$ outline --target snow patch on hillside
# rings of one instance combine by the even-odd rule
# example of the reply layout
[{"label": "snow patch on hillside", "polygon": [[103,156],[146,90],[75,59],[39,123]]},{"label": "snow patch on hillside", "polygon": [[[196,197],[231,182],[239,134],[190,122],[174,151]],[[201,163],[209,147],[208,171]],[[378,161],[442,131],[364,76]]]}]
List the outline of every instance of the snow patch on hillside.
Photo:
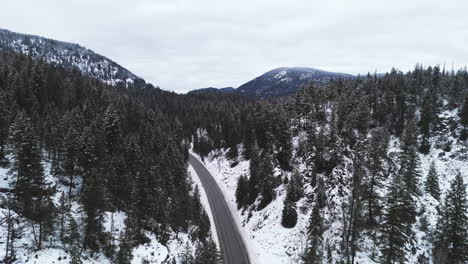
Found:
[{"label": "snow patch on hillside", "polygon": [[[15,225],[23,227],[22,236],[15,241],[17,260],[13,263],[18,264],[28,263],[37,264],[53,263],[62,264],[68,264],[72,258],[66,251],[57,234],[52,236],[50,240],[44,243],[44,249],[37,251],[34,250],[32,230],[29,221],[23,217],[12,212],[13,216],[17,220]],[[175,258],[176,263],[180,263],[181,257],[189,247],[190,252],[195,252],[195,246],[188,234],[179,232],[179,234],[171,233],[167,245],[162,245],[154,234],[147,232],[146,235],[150,240],[147,244],[141,245],[133,249],[133,257],[132,264],[139,264],[146,260],[153,264],[169,263],[167,262]],[[121,211],[114,212],[104,212],[103,223],[104,231],[111,233],[115,244],[118,246],[118,240],[121,232],[125,230],[125,221],[127,217],[126,213]],[[68,187],[63,184],[63,178],[50,174],[52,163],[44,160],[42,163],[44,170],[45,181],[56,187],[57,191],[53,198],[55,205],[58,206],[62,192],[68,193]],[[79,201],[75,199],[71,203],[71,214],[80,227],[79,233],[84,234],[84,219],[85,215]],[[108,259],[101,253],[90,254],[90,252],[84,251],[81,256],[83,264],[111,264],[112,260]],[[0,188],[11,189],[11,183],[14,176],[9,174],[10,167],[0,167]],[[0,220],[0,262],[4,259],[7,229],[6,223]],[[0,203],[0,219],[4,219],[8,212],[3,202]],[[201,194],[202,203],[207,204],[206,195]],[[9,154],[7,158],[10,164],[13,162],[13,157]],[[7,193],[0,193],[0,200],[6,197]],[[81,184],[81,180],[76,179],[75,183]],[[78,195],[78,189],[73,191]]]},{"label": "snow patch on hillside", "polygon": [[[275,191],[277,196],[275,200],[262,210],[255,212],[251,215],[247,212],[238,211],[235,198],[235,194],[238,178],[242,175],[249,175],[249,161],[243,160],[239,161],[238,165],[231,167],[231,162],[226,159],[226,151],[219,151],[217,152],[212,152],[208,157],[204,159],[204,163],[214,177],[224,194],[226,200],[239,227],[253,263],[264,264],[279,264],[298,263],[305,246],[305,232],[310,214],[306,207],[305,198],[301,199],[297,204],[299,208],[304,208],[298,214],[298,223],[294,228],[290,229],[284,228],[281,224],[281,218],[284,200],[286,193],[284,186],[278,187]],[[281,172],[277,169],[275,174],[279,175]]]}]

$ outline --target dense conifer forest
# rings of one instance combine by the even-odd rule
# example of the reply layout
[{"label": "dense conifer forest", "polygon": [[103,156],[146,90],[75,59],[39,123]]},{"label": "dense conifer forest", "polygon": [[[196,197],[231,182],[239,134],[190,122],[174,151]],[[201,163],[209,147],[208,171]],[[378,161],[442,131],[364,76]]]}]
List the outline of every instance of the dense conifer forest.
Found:
[{"label": "dense conifer forest", "polygon": [[[34,250],[40,250],[46,247],[59,246],[67,250],[73,258],[72,263],[81,263],[80,256],[83,252],[102,252],[116,263],[130,263],[132,248],[147,241],[146,232],[155,233],[163,244],[170,239],[170,234],[188,233],[197,246],[194,263],[217,263],[218,253],[211,237],[208,217],[200,203],[198,190],[194,190],[187,175],[187,145],[180,122],[175,122],[156,107],[148,107],[141,99],[146,88],[104,85],[101,81],[83,76],[79,71],[66,69],[10,52],[0,52],[0,154],[1,166],[9,170],[9,181],[12,188],[3,188],[2,208],[9,209],[1,224],[7,224],[6,251],[4,262],[11,263],[17,259],[16,251],[23,246],[16,241],[23,236],[26,229],[32,232]],[[121,240],[116,242],[103,228],[103,213],[122,211],[126,213],[125,230],[121,230]],[[79,206],[85,219],[73,217],[71,208]],[[158,96],[165,97],[164,93],[150,87]],[[51,182],[45,175],[51,175],[59,182]],[[159,100],[170,100],[171,96],[168,92],[166,97]]]},{"label": "dense conifer forest", "polygon": [[[354,263],[358,253],[367,250],[372,260],[378,263],[438,263],[466,263],[468,259],[468,238],[466,170],[458,171],[445,190],[446,194],[441,197],[442,171],[437,171],[433,161],[452,159],[468,165],[468,74],[466,70],[448,71],[439,67],[423,67],[419,65],[412,71],[407,73],[394,70],[384,75],[370,75],[347,80],[336,80],[327,84],[315,83],[303,87],[294,97],[257,102],[242,108],[237,104],[224,111],[227,119],[239,120],[235,130],[229,130],[233,134],[211,133],[213,127],[223,129],[222,122],[199,127],[206,130],[195,135],[194,149],[202,155],[219,148],[230,148],[226,155],[234,167],[239,160],[250,160],[250,172],[239,177],[235,194],[239,210],[252,214],[263,209],[275,199],[277,186],[286,185],[286,190],[281,223],[286,228],[295,227],[300,212],[295,203],[305,196],[310,222],[308,230],[307,248],[302,255],[304,263]],[[437,150],[439,154],[434,157],[429,171],[421,171],[420,159]],[[428,207],[431,203],[435,211],[432,225],[428,222]],[[327,234],[327,240],[335,239],[335,244],[325,240],[325,231],[337,227],[334,235]],[[273,176],[275,167],[291,177]],[[397,145],[401,149],[389,156],[389,149]],[[231,148],[239,141],[243,143],[241,148]],[[373,250],[364,247],[369,244],[374,245]],[[422,250],[421,241],[429,248]],[[416,238],[421,232],[425,238]]]},{"label": "dense conifer forest", "polygon": [[[220,255],[211,235],[209,219],[201,204],[199,192],[186,173],[189,148],[204,158],[214,151],[224,149],[232,167],[243,161],[249,161],[249,173],[239,176],[235,195],[238,209],[251,215],[268,207],[278,196],[277,187],[285,186],[281,225],[286,229],[295,228],[299,214],[308,214],[310,223],[307,229],[306,247],[300,256],[303,263],[355,263],[359,253],[366,252],[375,263],[429,263],[466,263],[468,259],[468,233],[466,171],[459,171],[445,188],[435,161],[448,158],[468,164],[468,72],[418,66],[411,72],[392,71],[384,75],[371,75],[304,85],[295,96],[259,100],[218,92],[204,92],[182,95],[164,91],[145,83],[108,85],[84,75],[76,69],[67,69],[8,51],[1,51],[0,56],[0,167],[8,169],[10,187],[1,189],[3,199],[0,206],[8,212],[1,221],[7,226],[5,263],[13,263],[17,258],[18,241],[26,229],[31,233],[33,248],[62,247],[72,256],[72,263],[81,263],[80,255],[102,253],[116,263],[130,263],[133,248],[149,241],[148,234],[155,234],[163,244],[179,234],[188,233],[197,250],[183,255],[185,263],[220,263]],[[125,211],[125,228],[116,242],[103,226],[104,214]],[[421,158],[435,152],[429,171],[421,171]],[[83,218],[77,218],[71,212],[80,207]],[[299,200],[305,201],[305,208],[296,207]],[[428,205],[431,209],[432,223],[428,217]],[[397,156],[390,149],[397,149]]]}]

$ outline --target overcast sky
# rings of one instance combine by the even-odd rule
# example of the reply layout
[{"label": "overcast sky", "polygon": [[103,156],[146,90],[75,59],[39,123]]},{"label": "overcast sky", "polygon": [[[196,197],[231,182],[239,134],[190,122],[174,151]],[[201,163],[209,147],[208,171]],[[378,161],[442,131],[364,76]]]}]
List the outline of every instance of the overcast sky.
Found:
[{"label": "overcast sky", "polygon": [[23,33],[28,33],[80,44],[110,58],[150,82],[164,89],[182,92],[203,87],[238,86],[270,69],[283,66],[298,66],[350,73],[385,72],[394,67],[407,71],[419,62],[425,65],[445,64],[447,69],[463,67],[468,63],[468,1],[391,0],[345,1],[331,0],[323,1],[303,0],[266,1],[260,0],[191,0],[187,1],[169,0],[29,0],[11,0],[1,2],[0,27]]}]

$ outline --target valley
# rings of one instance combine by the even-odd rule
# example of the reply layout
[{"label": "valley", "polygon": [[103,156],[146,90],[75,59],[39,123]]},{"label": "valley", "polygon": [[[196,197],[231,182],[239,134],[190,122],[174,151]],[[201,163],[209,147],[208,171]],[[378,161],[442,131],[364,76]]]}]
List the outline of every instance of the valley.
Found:
[{"label": "valley", "polygon": [[185,93],[170,92],[153,85],[108,58],[82,46],[37,36],[0,30],[0,258],[4,263],[100,263],[134,264],[151,263],[224,264],[406,263],[463,264],[468,260],[468,208],[467,199],[468,163],[468,73],[466,68],[448,70],[444,67],[417,65],[408,73],[395,69],[383,74],[354,75],[301,67],[284,67],[273,69],[237,87],[204,88]]}]

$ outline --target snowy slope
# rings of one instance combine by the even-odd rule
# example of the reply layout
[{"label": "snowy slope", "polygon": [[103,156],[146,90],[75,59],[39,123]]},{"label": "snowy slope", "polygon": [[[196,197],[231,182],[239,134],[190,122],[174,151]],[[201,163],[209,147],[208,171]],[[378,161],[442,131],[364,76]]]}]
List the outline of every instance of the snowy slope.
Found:
[{"label": "snowy slope", "polygon": [[[276,199],[261,211],[239,211],[236,206],[235,195],[238,178],[242,175],[249,175],[249,162],[241,159],[236,166],[231,167],[232,162],[226,159],[227,150],[218,150],[210,153],[204,160],[205,164],[216,179],[240,224],[250,252],[260,264],[275,264],[302,263],[301,256],[306,245],[306,232],[311,212],[311,207],[306,198],[302,198],[297,204],[298,212],[298,223],[293,229],[284,228],[281,224],[281,218],[286,189],[284,184],[275,189]],[[431,162],[435,162],[442,194],[441,201],[443,201],[452,181],[458,172],[462,173],[466,184],[468,180],[468,143],[461,141],[449,134],[442,132],[429,139],[432,145],[431,151],[427,154],[419,154],[421,162],[420,167],[421,176],[420,185],[422,190],[428,173]],[[351,180],[352,172],[352,160],[346,160],[332,171],[332,175],[326,179],[328,205],[324,210],[325,224],[328,228],[323,235],[325,244],[329,245],[335,264],[341,259],[339,248],[343,226],[341,217],[343,208],[346,208],[350,191],[347,185]],[[418,263],[418,257],[425,256],[431,262],[431,247],[429,234],[435,230],[438,217],[438,207],[441,203],[425,193],[417,198],[417,218],[413,228],[415,235],[413,243],[407,254],[408,263]],[[379,247],[364,233],[359,242],[360,250],[357,254],[356,263],[379,263],[374,261],[379,254]],[[388,155],[396,163],[401,149],[399,138],[392,137],[389,143]],[[439,116],[443,123],[458,119],[457,111],[443,111]],[[298,172],[303,172],[305,167],[301,160],[296,159]],[[386,187],[390,183],[388,179],[381,191],[383,198],[387,192]],[[422,220],[427,219],[428,225],[428,231],[423,231]],[[286,177],[290,175],[275,168],[275,176],[282,174]],[[306,182],[304,186],[306,195],[311,193],[311,188]],[[444,148],[447,142],[452,142],[450,150]],[[298,139],[294,138],[293,143],[294,147],[298,148]]]},{"label": "snowy slope", "polygon": [[[64,250],[64,246],[59,240],[58,234],[45,244],[45,248],[40,251],[34,251],[32,242],[33,240],[31,227],[28,221],[23,217],[16,215],[18,221],[17,225],[22,226],[23,230],[22,235],[15,243],[18,260],[13,263],[17,264],[30,263],[36,264],[55,263],[69,264],[71,258],[69,254]],[[148,232],[146,235],[150,238],[150,242],[133,249],[133,257],[132,264],[141,264],[144,259],[153,264],[165,263],[174,260],[179,264],[182,254],[195,251],[195,246],[188,233],[171,234],[167,245],[162,245],[156,236]],[[125,231],[125,220],[127,217],[124,212],[116,211],[118,212],[104,212],[103,226],[105,231],[110,233],[116,245],[118,245],[118,239],[121,231]],[[68,188],[61,184],[60,178],[50,174],[51,162],[43,161],[44,172],[46,181],[50,183],[57,188],[57,192],[53,198],[54,203],[58,206],[61,193],[63,191],[67,192]],[[86,251],[82,253],[82,260],[84,264],[109,264],[113,262],[100,253],[92,255]],[[78,224],[81,229],[84,227],[83,221],[84,217],[84,213],[78,201],[74,200],[71,205],[72,216]],[[6,230],[7,228],[5,222],[0,221],[0,261],[4,258],[5,250]],[[9,189],[11,177],[8,172],[9,168],[0,167],[0,187]],[[8,213],[6,208],[0,208],[0,220]],[[208,204],[205,196],[202,192],[201,199],[204,205]],[[0,193],[0,199],[5,198],[6,193]],[[7,158],[12,162],[13,158],[10,154]],[[78,230],[83,234],[85,230]]]},{"label": "snowy slope", "polygon": [[10,50],[31,56],[36,59],[42,59],[50,63],[62,66],[66,68],[78,68],[82,73],[91,77],[99,79],[106,83],[111,85],[133,83],[136,81],[141,81],[143,80],[115,62],[90,50],[75,44],[53,40],[37,36],[17,33],[4,29],[0,29],[0,50]]}]

